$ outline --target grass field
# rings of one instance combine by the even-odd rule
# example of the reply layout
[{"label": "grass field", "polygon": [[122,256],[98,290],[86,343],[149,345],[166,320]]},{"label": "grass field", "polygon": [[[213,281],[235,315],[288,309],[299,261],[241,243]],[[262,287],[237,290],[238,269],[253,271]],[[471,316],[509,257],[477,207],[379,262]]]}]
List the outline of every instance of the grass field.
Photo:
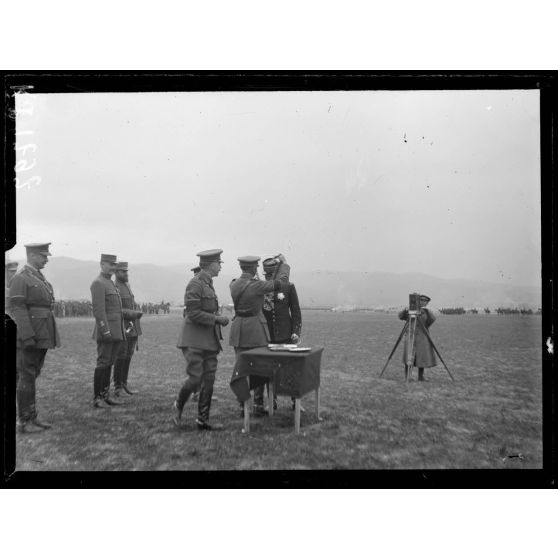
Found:
[{"label": "grass field", "polygon": [[184,413],[186,428],[180,432],[171,424],[171,405],[185,376],[183,354],[175,347],[181,316],[177,310],[169,315],[147,316],[141,320],[144,332],[132,363],[129,384],[140,392],[118,407],[100,410],[92,409],[92,383],[96,348],[91,338],[92,318],[59,319],[63,347],[49,352],[37,388],[40,417],[53,423],[52,431],[16,436],[16,469],[48,471],[175,470],[363,469],[542,468],[541,316],[501,316],[491,315],[439,316],[431,330],[432,338],[456,380],[452,382],[441,364],[426,371],[427,382],[404,382],[400,345],[382,379],[378,376],[404,324],[393,314],[303,311],[303,344],[324,347],[321,376],[322,422],[317,421],[313,412],[313,393],[305,397],[300,436],[295,436],[289,398],[279,398],[279,411],[273,418],[253,419],[250,434],[241,434],[242,420],[229,384],[235,353],[226,345],[220,357],[211,419],[227,426],[223,432],[199,432],[195,429],[196,405],[189,401]]}]

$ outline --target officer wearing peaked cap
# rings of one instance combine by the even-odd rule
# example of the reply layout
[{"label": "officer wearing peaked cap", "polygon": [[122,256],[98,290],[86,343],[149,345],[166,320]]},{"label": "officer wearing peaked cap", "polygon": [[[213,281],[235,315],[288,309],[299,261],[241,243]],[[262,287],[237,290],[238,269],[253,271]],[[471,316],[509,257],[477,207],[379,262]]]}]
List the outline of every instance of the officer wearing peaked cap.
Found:
[{"label": "officer wearing peaked cap", "polygon": [[52,286],[41,272],[48,261],[50,243],[44,244],[26,244],[27,264],[12,278],[9,291],[11,311],[17,326],[17,347],[16,351],[18,426],[20,432],[27,432],[52,427],[48,423],[39,421],[36,406],[36,379],[40,374],[48,349],[60,346],[60,340],[53,313],[55,300]]},{"label": "officer wearing peaked cap", "polygon": [[99,408],[103,407],[103,403],[110,405],[120,405],[109,397],[111,370],[121,349],[122,342],[126,340],[123,324],[122,305],[119,292],[111,278],[115,271],[117,258],[115,255],[101,254],[100,266],[102,272],[93,282],[90,287],[92,300],[93,315],[95,319],[95,326],[92,337],[97,341],[97,361],[94,373],[94,407]]},{"label": "officer wearing peaked cap", "polygon": [[182,386],[174,403],[173,423],[180,428],[183,409],[191,394],[199,391],[197,426],[201,430],[209,430],[221,428],[217,425],[210,425],[209,417],[217,364],[217,355],[222,350],[221,341],[221,326],[227,326],[229,319],[219,314],[219,302],[213,286],[213,278],[219,275],[222,262],[221,258],[222,250],[214,249],[198,253],[201,271],[191,279],[186,287],[185,298],[186,316],[183,320],[177,345],[183,352],[186,362],[187,379]]},{"label": "officer wearing peaked cap", "polygon": [[143,312],[137,310],[133,294],[128,279],[128,262],[117,262],[115,273],[115,285],[120,295],[122,306],[122,311],[125,327],[125,340],[121,343],[121,348],[114,365],[114,380],[115,396],[119,397],[122,392],[132,395],[135,393],[128,387],[128,376],[132,357],[138,345],[138,338],[142,333],[140,322]]},{"label": "officer wearing peaked cap", "polygon": [[[247,256],[238,258],[242,273],[240,277],[231,282],[230,288],[235,310],[235,315],[231,328],[229,344],[233,346],[237,355],[238,364],[238,354],[246,350],[267,345],[270,341],[270,335],[266,319],[262,311],[264,303],[264,294],[280,290],[283,284],[288,284],[290,269],[283,254],[277,257],[279,263],[275,278],[267,281],[262,281],[257,278],[257,270],[260,258],[255,256]],[[254,403],[254,416],[262,416],[266,414],[263,404],[263,391],[258,390],[258,396]],[[233,372],[234,379],[237,363]]]}]

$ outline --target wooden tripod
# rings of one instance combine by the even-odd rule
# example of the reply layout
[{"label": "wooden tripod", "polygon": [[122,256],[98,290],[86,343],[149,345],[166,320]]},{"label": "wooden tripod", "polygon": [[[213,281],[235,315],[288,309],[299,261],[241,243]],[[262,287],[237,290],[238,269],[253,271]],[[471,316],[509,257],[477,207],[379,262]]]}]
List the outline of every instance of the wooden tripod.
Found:
[{"label": "wooden tripod", "polygon": [[426,327],[418,318],[419,312],[415,311],[409,311],[407,320],[379,376],[382,377],[405,332],[408,330],[409,334],[406,339],[407,347],[406,376],[404,381],[408,382],[411,370],[414,364],[415,358],[415,347],[417,323],[424,333],[440,360],[444,366],[452,381],[455,381],[454,378],[446,365],[437,348],[432,340]]}]

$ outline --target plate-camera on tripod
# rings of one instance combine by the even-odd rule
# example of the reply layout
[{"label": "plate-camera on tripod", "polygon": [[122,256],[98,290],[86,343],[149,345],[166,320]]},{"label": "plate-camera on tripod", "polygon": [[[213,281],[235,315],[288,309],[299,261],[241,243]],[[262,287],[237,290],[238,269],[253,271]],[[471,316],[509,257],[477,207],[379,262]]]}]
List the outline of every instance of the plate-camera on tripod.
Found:
[{"label": "plate-camera on tripod", "polygon": [[406,322],[390,354],[386,363],[379,376],[382,377],[403,336],[408,332],[408,334],[405,340],[406,344],[406,352],[407,358],[405,363],[406,375],[405,381],[408,382],[411,370],[415,363],[416,347],[416,336],[417,326],[423,332],[448,373],[452,381],[455,381],[452,375],[431,338],[427,329],[419,318],[422,310],[420,301],[421,295],[418,293],[411,293],[409,296],[409,308]]}]

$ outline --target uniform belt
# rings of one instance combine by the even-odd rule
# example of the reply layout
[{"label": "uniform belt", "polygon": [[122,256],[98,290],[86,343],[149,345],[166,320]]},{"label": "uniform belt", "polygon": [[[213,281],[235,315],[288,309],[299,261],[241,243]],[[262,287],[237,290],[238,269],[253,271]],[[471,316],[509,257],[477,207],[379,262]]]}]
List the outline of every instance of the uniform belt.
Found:
[{"label": "uniform belt", "polygon": [[40,306],[32,306],[28,308],[33,317],[39,318],[43,318],[48,317],[52,315],[52,311],[50,307]]},{"label": "uniform belt", "polygon": [[243,317],[255,317],[257,314],[254,313],[249,311],[237,310],[235,313],[236,316]]}]

